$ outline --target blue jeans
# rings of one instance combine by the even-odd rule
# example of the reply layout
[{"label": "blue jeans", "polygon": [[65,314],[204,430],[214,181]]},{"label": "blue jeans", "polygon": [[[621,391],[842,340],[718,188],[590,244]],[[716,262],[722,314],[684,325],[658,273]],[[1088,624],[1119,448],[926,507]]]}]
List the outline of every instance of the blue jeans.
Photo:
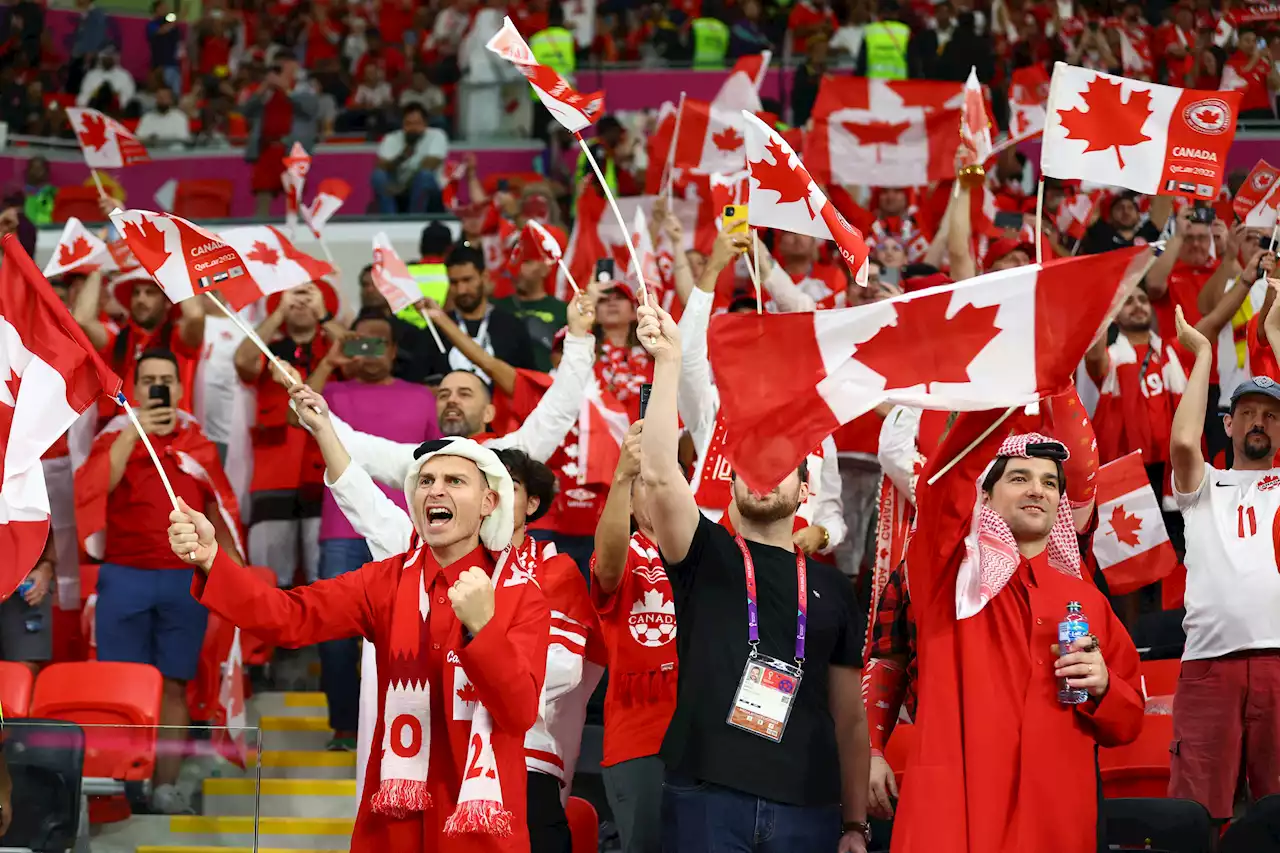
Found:
[{"label": "blue jeans", "polygon": [[162,67],[162,75],[165,85],[172,89],[175,100],[183,93],[183,78],[180,66],[174,65]]},{"label": "blue jeans", "polygon": [[[356,731],[358,726],[359,706],[359,680],[360,640],[353,638],[318,643],[321,665],[321,685],[328,702],[330,726],[336,731]],[[373,559],[365,539],[335,538],[320,541],[319,577],[323,582],[359,568]]]},{"label": "blue jeans", "polygon": [[401,191],[393,175],[384,170],[374,169],[371,176],[371,183],[376,199],[379,212],[383,214],[399,214],[399,203],[402,196],[408,196],[408,213],[426,213],[429,207],[439,207],[441,192],[435,173],[424,169],[420,170],[414,175],[407,188]]},{"label": "blue jeans", "polygon": [[663,786],[663,853],[834,853],[842,833],[841,811],[839,805],[802,807],[774,802],[668,771]]}]

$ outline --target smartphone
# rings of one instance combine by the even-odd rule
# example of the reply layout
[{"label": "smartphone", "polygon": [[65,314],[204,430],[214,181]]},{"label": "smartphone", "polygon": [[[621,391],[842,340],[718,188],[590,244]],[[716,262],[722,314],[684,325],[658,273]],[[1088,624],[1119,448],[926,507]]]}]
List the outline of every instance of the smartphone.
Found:
[{"label": "smartphone", "polygon": [[890,284],[896,286],[900,285],[901,275],[901,268],[893,267],[882,267],[879,276],[879,280],[883,283]]},{"label": "smartphone", "polygon": [[1205,224],[1211,224],[1216,218],[1216,214],[1214,208],[1206,206],[1194,208],[1191,214],[1191,221],[1196,223]]},{"label": "smartphone", "polygon": [[351,358],[358,357],[382,357],[386,352],[386,340],[378,338],[367,338],[363,337],[344,340],[342,351],[344,356]]},{"label": "smartphone", "polygon": [[609,282],[614,279],[616,270],[615,261],[611,258],[603,258],[596,261],[595,269],[595,278],[597,282]]},{"label": "smartphone", "polygon": [[1272,238],[1268,236],[1263,236],[1259,238],[1259,249],[1265,252],[1274,252]]},{"label": "smartphone", "polygon": [[640,387],[640,395],[639,418],[644,419],[651,393],[652,383],[642,383]]},{"label": "smartphone", "polygon": [[729,227],[730,233],[748,233],[748,205],[725,205],[722,212],[722,222],[724,227]]},{"label": "smartphone", "polygon": [[171,401],[171,395],[169,386],[163,385],[151,385],[149,391],[149,400],[160,402],[151,404],[153,408],[170,408],[172,404]]},{"label": "smartphone", "polygon": [[993,221],[996,227],[1003,229],[1011,229],[1018,230],[1022,228],[1023,222],[1023,214],[1018,212],[1004,211],[997,211]]}]

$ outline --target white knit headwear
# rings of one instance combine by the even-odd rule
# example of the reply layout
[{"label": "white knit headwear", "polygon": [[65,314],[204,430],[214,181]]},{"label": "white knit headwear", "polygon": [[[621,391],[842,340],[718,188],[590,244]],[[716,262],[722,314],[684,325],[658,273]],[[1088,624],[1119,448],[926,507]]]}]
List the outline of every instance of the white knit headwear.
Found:
[{"label": "white knit headwear", "polygon": [[469,438],[448,438],[424,443],[415,453],[416,463],[410,469],[404,481],[405,494],[411,517],[420,536],[424,534],[425,523],[420,516],[421,508],[413,502],[421,468],[435,455],[457,456],[474,462],[485,476],[488,487],[498,493],[498,504],[494,511],[482,521],[480,528],[480,540],[489,551],[500,552],[509,546],[514,529],[514,501],[513,484],[509,473],[497,455],[491,450]]}]

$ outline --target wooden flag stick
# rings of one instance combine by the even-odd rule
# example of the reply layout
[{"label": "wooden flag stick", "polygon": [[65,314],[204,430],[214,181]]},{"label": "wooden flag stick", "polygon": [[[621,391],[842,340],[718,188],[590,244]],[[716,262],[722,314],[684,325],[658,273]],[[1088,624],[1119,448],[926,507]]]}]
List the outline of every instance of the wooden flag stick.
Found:
[{"label": "wooden flag stick", "polygon": [[932,486],[944,475],[995,431],[1003,422],[1017,410],[1020,406],[1011,406],[1004,413],[958,454],[947,463],[927,481],[927,485]]},{"label": "wooden flag stick", "polygon": [[642,265],[631,233],[631,227],[626,223],[621,214],[615,199],[598,164],[581,134],[577,132],[575,136],[594,172],[617,220],[620,224],[625,241],[640,284],[642,300],[643,304],[649,304],[647,285],[644,278]]},{"label": "wooden flag stick", "polygon": [[122,391],[115,398],[118,404],[124,408],[126,414],[148,452],[155,466],[167,494],[175,511],[180,511],[177,499],[166,473],[162,466],[158,456],[147,434],[141,425],[134,410],[128,402]]}]

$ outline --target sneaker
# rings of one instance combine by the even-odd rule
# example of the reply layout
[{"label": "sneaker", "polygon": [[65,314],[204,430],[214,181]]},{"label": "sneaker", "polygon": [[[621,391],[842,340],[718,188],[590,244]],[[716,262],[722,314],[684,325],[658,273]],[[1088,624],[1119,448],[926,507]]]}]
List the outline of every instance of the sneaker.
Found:
[{"label": "sneaker", "polygon": [[341,752],[354,752],[357,748],[356,737],[340,737],[336,736],[331,738],[326,747],[326,751]]},{"label": "sneaker", "polygon": [[156,787],[153,793],[151,803],[152,807],[157,813],[169,815],[192,815],[194,812],[186,795],[173,784],[164,784]]}]

